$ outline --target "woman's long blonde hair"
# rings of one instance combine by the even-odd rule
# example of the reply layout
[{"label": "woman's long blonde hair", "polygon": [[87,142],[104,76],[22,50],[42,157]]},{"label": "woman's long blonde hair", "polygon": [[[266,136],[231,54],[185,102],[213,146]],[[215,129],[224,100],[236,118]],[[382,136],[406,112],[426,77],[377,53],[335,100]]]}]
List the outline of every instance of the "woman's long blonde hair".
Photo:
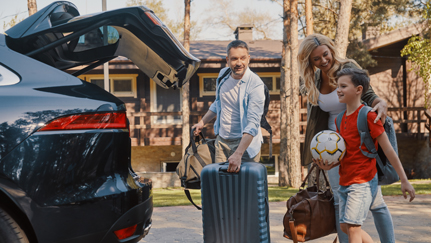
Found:
[{"label": "woman's long blonde hair", "polygon": [[319,90],[318,90],[314,80],[315,76],[315,72],[317,68],[311,64],[310,59],[311,52],[316,48],[321,45],[326,45],[329,49],[332,55],[333,63],[332,67],[329,69],[328,74],[330,81],[330,86],[335,87],[337,86],[336,77],[336,72],[346,63],[351,62],[355,64],[360,68],[359,64],[352,59],[344,59],[340,57],[334,43],[331,39],[326,36],[319,34],[312,34],[303,39],[299,47],[298,56],[298,60],[299,72],[304,81],[305,87],[307,92],[308,100],[312,105],[318,105]]}]

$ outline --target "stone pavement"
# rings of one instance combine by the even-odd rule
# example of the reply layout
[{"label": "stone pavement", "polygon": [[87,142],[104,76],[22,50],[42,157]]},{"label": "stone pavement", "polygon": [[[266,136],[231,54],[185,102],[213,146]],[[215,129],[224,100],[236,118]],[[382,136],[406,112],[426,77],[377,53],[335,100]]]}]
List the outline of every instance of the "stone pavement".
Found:
[{"label": "stone pavement", "polygon": [[[201,211],[199,211],[193,206],[179,206],[175,207],[160,207],[154,208],[153,217],[153,226],[148,235],[139,242],[170,243],[178,242],[189,243],[202,243],[203,239]],[[385,196],[384,198],[392,215],[395,227],[396,243],[431,243],[431,195],[417,195],[414,201],[410,203],[401,196]],[[293,242],[283,237],[283,227],[282,220],[286,210],[285,202],[270,202],[270,220],[271,242],[274,243]],[[369,213],[366,221],[363,227],[371,236],[375,242],[380,242],[374,224],[371,213]],[[309,241],[311,243],[332,243],[335,237],[335,233],[320,239]]]}]

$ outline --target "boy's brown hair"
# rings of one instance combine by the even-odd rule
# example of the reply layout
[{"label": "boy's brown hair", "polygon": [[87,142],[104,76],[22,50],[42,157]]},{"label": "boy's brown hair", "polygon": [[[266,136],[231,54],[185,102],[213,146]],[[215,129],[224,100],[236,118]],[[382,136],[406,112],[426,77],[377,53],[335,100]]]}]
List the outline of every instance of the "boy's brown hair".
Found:
[{"label": "boy's brown hair", "polygon": [[370,83],[370,77],[369,79],[368,71],[360,69],[352,68],[347,68],[343,69],[338,72],[336,78],[338,82],[339,77],[345,76],[349,76],[352,82],[355,86],[356,87],[360,85],[363,87],[362,94],[363,94],[369,89]]}]

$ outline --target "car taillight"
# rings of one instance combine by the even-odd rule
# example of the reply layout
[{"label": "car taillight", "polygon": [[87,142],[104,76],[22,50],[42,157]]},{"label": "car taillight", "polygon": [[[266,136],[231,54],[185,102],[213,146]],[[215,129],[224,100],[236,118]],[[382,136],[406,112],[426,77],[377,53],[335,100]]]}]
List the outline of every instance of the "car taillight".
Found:
[{"label": "car taillight", "polygon": [[70,130],[98,129],[128,129],[126,114],[122,112],[116,112],[112,113],[101,113],[87,114],[71,115],[53,120],[39,130],[40,131]]},{"label": "car taillight", "polygon": [[150,20],[156,25],[161,26],[164,24],[162,22],[154,13],[147,11],[145,13]]},{"label": "car taillight", "polygon": [[125,239],[131,236],[135,233],[137,226],[138,225],[136,225],[126,228],[115,231],[114,232],[118,239],[120,240]]}]

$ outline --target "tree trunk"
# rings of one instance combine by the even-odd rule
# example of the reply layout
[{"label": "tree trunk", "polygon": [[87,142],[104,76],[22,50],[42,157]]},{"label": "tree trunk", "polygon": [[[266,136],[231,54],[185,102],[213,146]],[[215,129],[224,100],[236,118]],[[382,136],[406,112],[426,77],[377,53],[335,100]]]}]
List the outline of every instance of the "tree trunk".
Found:
[{"label": "tree trunk", "polygon": [[290,33],[291,41],[290,52],[291,58],[290,85],[288,111],[288,125],[289,129],[288,138],[289,136],[288,145],[288,157],[289,161],[288,166],[288,179],[290,186],[297,188],[301,185],[301,174],[300,151],[300,144],[299,113],[300,108],[299,99],[299,75],[297,58],[298,52],[298,0],[291,0],[290,4],[291,14]]},{"label": "tree trunk", "polygon": [[[182,86],[182,147],[184,152],[190,140],[190,122],[189,120],[190,116],[189,93],[189,82],[188,82]],[[184,0],[185,7],[184,24],[184,46],[187,51],[190,51],[190,8],[191,0]]]},{"label": "tree trunk", "polygon": [[310,0],[305,0],[305,7],[306,25],[306,34],[307,36],[313,34],[313,24],[312,7],[312,1]]},{"label": "tree trunk", "polygon": [[28,4],[28,10],[29,16],[30,16],[37,12],[37,7],[36,0],[27,0]]},{"label": "tree trunk", "polygon": [[283,34],[282,57],[281,61],[280,94],[280,146],[279,169],[279,186],[288,186],[288,165],[289,157],[287,146],[288,148],[288,117],[289,113],[288,108],[290,74],[291,61],[290,52],[290,37],[291,33],[290,28],[291,11],[290,6],[290,0],[283,0]]},{"label": "tree trunk", "polygon": [[348,37],[349,33],[350,21],[352,5],[352,0],[343,0],[341,1],[340,2],[340,6],[339,15],[336,32],[335,41],[335,45],[337,48],[339,52],[339,56],[345,59],[348,45]]}]

